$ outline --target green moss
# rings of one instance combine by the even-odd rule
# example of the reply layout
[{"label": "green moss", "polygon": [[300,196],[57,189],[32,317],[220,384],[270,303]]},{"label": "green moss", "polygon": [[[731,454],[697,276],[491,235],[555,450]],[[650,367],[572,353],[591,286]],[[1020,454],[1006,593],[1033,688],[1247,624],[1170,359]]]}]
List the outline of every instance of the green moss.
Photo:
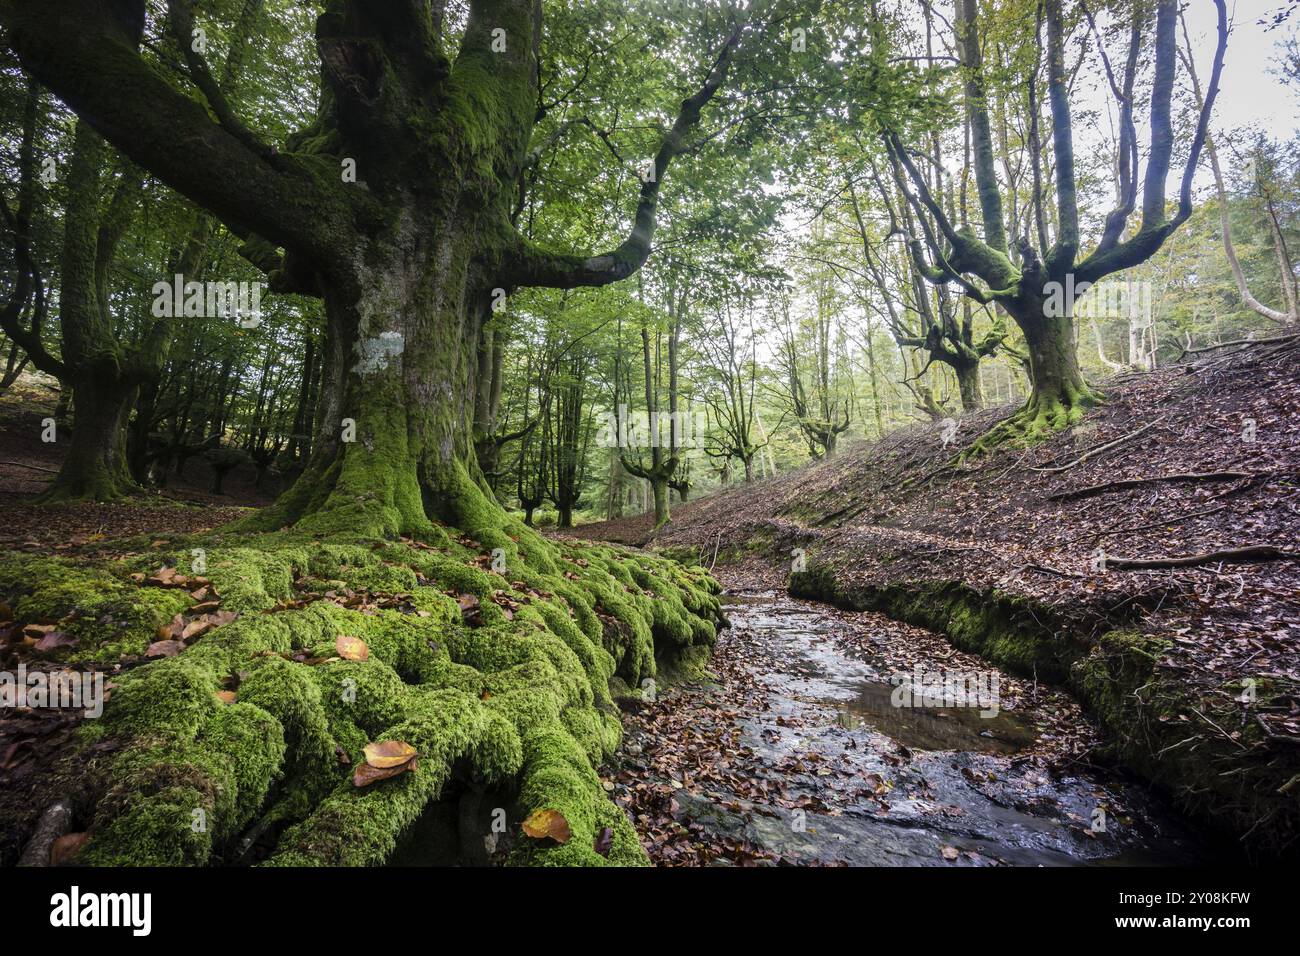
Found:
[{"label": "green moss", "polygon": [[[557,547],[468,492],[464,532],[426,535],[438,545],[421,547],[364,535],[221,532],[183,544],[206,549],[207,576],[237,620],[208,632],[177,657],[148,663],[117,676],[102,721],[76,738],[80,748],[109,737],[122,745],[93,801],[93,822],[83,860],[104,865],[213,863],[227,859],[248,830],[278,834],[272,864],[375,864],[387,859],[400,836],[431,800],[446,799],[465,787],[507,787],[528,807],[562,809],[576,834],[568,847],[523,845],[515,862],[604,864],[647,862],[628,820],[607,798],[594,769],[615,750],[622,734],[609,685],[655,674],[656,660],[708,654],[720,616],[715,585],[701,570],[602,546]],[[135,647],[191,601],[183,591],[141,588],[129,579],[132,570],[157,568],[161,556],[145,556],[128,565],[89,565],[13,556],[0,559],[0,587],[30,614],[85,622],[87,638],[98,648]],[[350,780],[368,741],[402,738],[417,748],[418,769],[359,789]],[[348,609],[318,595],[347,586],[373,602],[401,593],[400,607]],[[339,660],[334,641],[342,634],[361,638],[370,650],[366,661]],[[464,621],[456,596],[476,594],[481,604],[474,621]],[[615,834],[609,858],[594,853],[595,836],[607,825]],[[505,554],[506,566],[500,575],[483,567],[495,547]],[[492,599],[502,592],[517,604],[511,615]],[[233,704],[217,694],[234,690]]]},{"label": "green moss", "polygon": [[[523,835],[515,842],[511,862],[515,864],[557,866],[646,865],[648,861],[626,816],[611,805],[605,796],[599,779],[578,742],[566,731],[556,728],[542,728],[528,735],[524,741],[525,764],[519,802],[525,815],[544,809],[558,810],[570,827],[571,839],[562,845],[550,840],[536,840]],[[614,831],[614,847],[607,859],[595,851],[596,838],[606,825]]]},{"label": "green moss", "polygon": [[57,623],[59,629],[77,640],[75,646],[52,653],[52,658],[74,662],[114,661],[123,657],[143,654],[155,637],[157,629],[193,603],[186,592],[174,589],[140,588],[128,579],[133,567],[122,563],[90,562],[23,555],[0,555],[0,599],[12,608],[19,623]]},{"label": "green moss", "polygon": [[192,741],[142,739],[119,758],[113,769],[114,786],[98,804],[92,839],[79,859],[90,865],[166,865],[207,863],[214,845],[230,839],[251,818],[265,798],[283,760],[286,747],[279,722],[261,709],[248,704],[231,704],[212,713]]}]

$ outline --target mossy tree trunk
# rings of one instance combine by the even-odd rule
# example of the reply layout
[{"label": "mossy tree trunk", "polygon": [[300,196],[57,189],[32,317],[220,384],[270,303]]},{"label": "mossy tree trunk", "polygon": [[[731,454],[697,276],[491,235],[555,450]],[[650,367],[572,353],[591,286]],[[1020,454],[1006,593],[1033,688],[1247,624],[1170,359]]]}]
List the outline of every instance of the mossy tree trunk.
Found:
[{"label": "mossy tree trunk", "polygon": [[[261,523],[391,533],[426,529],[432,518],[470,526],[495,519],[473,448],[473,411],[479,340],[493,300],[522,286],[578,287],[607,284],[635,273],[650,251],[659,185],[703,108],[720,86],[744,29],[743,21],[728,34],[698,91],[686,99],[654,158],[654,175],[643,183],[631,233],[615,250],[599,255],[558,253],[538,246],[516,231],[511,218],[536,116],[541,0],[471,0],[460,48],[452,55],[426,4],[329,0],[316,28],[325,84],[317,124],[274,152],[240,124],[209,83],[207,107],[175,90],[139,57],[144,0],[107,6],[90,0],[34,4],[5,0],[0,18],[25,67],[128,156],[241,231],[285,251],[273,261],[272,290],[312,292],[324,298],[328,320],[325,378],[311,463]],[[202,150],[175,149],[177,141],[205,143]],[[340,171],[355,162],[355,183]],[[192,74],[202,59],[188,50]]]},{"label": "mossy tree trunk", "polygon": [[[960,320],[956,315],[957,302],[945,286],[939,285],[932,297],[924,275],[907,254],[903,253],[900,265],[910,277],[909,286],[915,301],[915,318],[903,311],[890,295],[885,297],[886,321],[891,336],[900,347],[919,350],[928,358],[922,372],[935,362],[949,366],[957,378],[963,411],[972,412],[984,407],[979,364],[984,358],[994,356],[1005,344],[1007,329],[1002,312],[994,311],[992,326],[977,340],[974,334],[974,314],[969,299],[962,300]],[[861,209],[856,190],[850,182],[848,191],[867,272],[881,288],[887,287],[886,253],[872,237]],[[879,178],[877,183],[891,219],[891,235],[899,228],[908,233],[914,231],[912,210],[905,204],[900,208]],[[943,410],[933,398],[932,391],[918,387],[927,414]],[[879,427],[879,402],[877,398],[877,423]]]},{"label": "mossy tree trunk", "polygon": [[109,373],[104,381],[93,371],[82,372],[74,391],[74,426],[63,463],[53,483],[42,496],[43,501],[80,500],[107,501],[126,495],[137,487],[128,468],[125,450],[125,425],[136,389],[118,375]]},{"label": "mossy tree trunk", "polygon": [[[652,361],[650,329],[643,324],[641,330],[644,390],[651,458],[649,464],[622,456],[622,466],[627,472],[648,482],[653,495],[656,531],[665,526],[671,519],[669,485],[681,461],[679,450],[681,439],[678,411],[678,379],[677,352],[681,318],[681,303],[674,305],[676,295],[670,290],[671,327],[668,339],[669,384],[668,389],[668,426],[666,433],[660,420],[659,401],[658,362]],[[656,332],[655,355],[659,349]]]},{"label": "mossy tree trunk", "polygon": [[[59,311],[62,335],[61,356],[56,356],[45,348],[39,323],[46,310],[44,286],[32,255],[30,229],[37,202],[35,140],[39,114],[39,87],[30,83],[24,105],[18,160],[18,205],[11,224],[18,275],[14,290],[0,320],[6,334],[22,347],[37,368],[61,381],[59,406],[55,414],[55,444],[68,447],[60,470],[42,497],[46,500],[82,499],[107,500],[120,496],[132,487],[120,440],[120,427],[125,419],[133,390],[123,365],[123,355],[103,323],[97,294],[103,271],[99,258],[102,246],[106,266],[120,231],[100,227],[100,180],[107,153],[97,135],[78,122],[70,159],[61,264],[62,286]],[[120,222],[129,207],[130,193],[125,181],[112,206],[112,215]],[[34,313],[31,328],[23,328],[17,319],[28,308]],[[70,427],[68,409],[75,409],[75,425]]]},{"label": "mossy tree trunk", "polygon": [[1084,378],[1078,362],[1073,323],[1073,302],[1060,311],[1050,302],[1032,294],[1010,312],[1025,336],[1032,377],[1032,391],[1022,412],[1026,433],[1031,436],[1058,430],[1078,422],[1086,411],[1100,400],[1099,395],[1090,388]]},{"label": "mossy tree trunk", "polygon": [[980,409],[984,404],[980,374],[979,364],[959,366],[954,369],[957,379],[963,410],[968,412]]},{"label": "mossy tree trunk", "polygon": [[[109,151],[101,138],[83,121],[76,124],[67,176],[59,303],[61,356],[51,357],[37,337],[25,343],[37,367],[70,384],[73,403],[72,428],[56,432],[56,442],[62,444],[68,430],[67,449],[60,470],[40,500],[112,500],[136,489],[125,455],[125,426],[139,387],[158,379],[171,337],[163,322],[147,323],[142,339],[134,345],[122,344],[110,307],[108,278],[115,251],[133,216],[142,186],[142,175],[128,164],[119,170],[106,204],[102,200],[105,171],[109,169]],[[31,170],[24,165],[21,176],[31,176]]]}]

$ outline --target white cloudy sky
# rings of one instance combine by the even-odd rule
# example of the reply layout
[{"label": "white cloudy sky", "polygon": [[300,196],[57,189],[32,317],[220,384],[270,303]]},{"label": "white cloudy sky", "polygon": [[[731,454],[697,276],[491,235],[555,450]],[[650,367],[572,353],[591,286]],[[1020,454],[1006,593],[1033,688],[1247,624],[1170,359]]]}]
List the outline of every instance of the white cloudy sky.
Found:
[{"label": "white cloudy sky", "polygon": [[[1229,0],[1228,8],[1232,26],[1213,128],[1229,130],[1249,126],[1263,127],[1275,138],[1289,138],[1300,126],[1300,90],[1282,83],[1276,65],[1282,41],[1300,27],[1300,13],[1293,14],[1290,23],[1269,32],[1257,22],[1284,7],[1284,0]],[[1202,53],[1198,67],[1203,79],[1207,75],[1215,28],[1215,5],[1209,0],[1189,0],[1186,12],[1188,27],[1194,43]]]}]

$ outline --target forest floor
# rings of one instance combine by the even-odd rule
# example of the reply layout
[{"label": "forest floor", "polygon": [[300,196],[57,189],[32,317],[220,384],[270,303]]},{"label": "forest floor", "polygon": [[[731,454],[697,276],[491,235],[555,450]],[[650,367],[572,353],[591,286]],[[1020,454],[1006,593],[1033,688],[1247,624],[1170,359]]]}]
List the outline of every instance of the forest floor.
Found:
[{"label": "forest floor", "polygon": [[[961,418],[955,438],[945,443],[939,424],[902,430],[880,441],[847,447],[832,460],[674,508],[672,524],[653,536],[648,516],[578,527],[574,535],[653,547],[724,568],[774,569],[795,595],[822,599],[846,608],[874,610],[948,634],[955,644],[1018,671],[1067,686],[1109,733],[1112,756],[1174,795],[1185,812],[1228,830],[1254,855],[1294,854],[1300,834],[1300,421],[1300,351],[1294,343],[1207,354],[1149,375],[1132,373],[1102,384],[1108,401],[1076,428],[1027,449],[1007,448],[985,458],[960,461],[960,452],[1012,409],[992,409]],[[1172,559],[1182,566],[1141,567],[1124,562]]]},{"label": "forest floor", "polygon": [[211,495],[206,465],[197,458],[187,463],[184,475],[171,476],[167,488],[154,495],[117,503],[78,503],[38,509],[30,507],[31,498],[43,491],[58,471],[66,444],[42,442],[43,420],[54,415],[58,396],[55,382],[45,375],[25,373],[0,399],[0,550],[22,550],[60,553],[109,537],[200,533],[233,520],[253,508],[270,502],[254,488],[252,467],[236,469],[225,480],[226,495]]},{"label": "forest floor", "polygon": [[[1217,840],[1187,828],[1165,803],[1242,841],[1251,857],[1295,854],[1300,801],[1300,564],[1293,560],[1207,560],[1177,568],[1116,568],[1113,559],[1198,555],[1252,545],[1299,551],[1300,379],[1295,349],[1208,355],[1192,364],[1106,382],[1107,402],[1078,427],[1040,445],[959,463],[954,456],[1012,409],[993,409],[961,419],[955,441],[944,442],[939,426],[918,427],[849,448],[830,461],[674,508],[674,523],[654,537],[647,517],[582,526],[571,534],[655,548],[712,566],[728,589],[732,628],[721,633],[706,679],[675,686],[624,714],[625,744],[602,769],[606,791],[632,818],[651,859],[662,865],[834,864],[1027,865],[1090,862],[1186,862],[1220,856]],[[205,532],[262,501],[238,479],[225,497],[207,494],[199,460],[162,495],[111,505],[26,506],[58,463],[57,448],[40,442],[40,422],[53,408],[53,393],[40,383],[0,398],[0,549],[90,556],[126,536],[167,538]],[[998,675],[1001,715],[990,723],[959,709],[902,711],[886,704],[889,677],[917,668]],[[73,729],[53,719],[0,740],[0,783],[30,770],[34,738],[58,748]],[[1156,785],[1154,796],[1126,771]]]},{"label": "forest floor", "polygon": [[230,481],[227,495],[206,494],[190,483],[208,469],[198,453],[162,494],[142,495],[106,506],[33,503],[32,497],[59,465],[57,450],[39,439],[55,395],[39,380],[33,393],[20,388],[0,402],[0,461],[15,480],[0,503],[0,671],[6,693],[0,712],[0,863],[104,865],[364,865],[416,861],[556,865],[641,865],[649,861],[630,822],[602,786],[595,768],[614,753],[621,735],[617,703],[663,666],[683,672],[697,668],[722,621],[714,583],[702,571],[621,548],[548,542],[485,501],[467,513],[468,529],[434,524],[415,540],[372,529],[251,531],[228,526],[260,502],[248,482]]}]

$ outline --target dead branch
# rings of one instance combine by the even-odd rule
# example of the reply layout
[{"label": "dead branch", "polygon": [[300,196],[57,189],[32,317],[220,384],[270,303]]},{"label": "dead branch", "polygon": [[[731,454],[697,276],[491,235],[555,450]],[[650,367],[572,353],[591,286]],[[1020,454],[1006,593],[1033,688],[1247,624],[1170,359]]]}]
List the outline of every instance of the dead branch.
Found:
[{"label": "dead branch", "polygon": [[1223,510],[1228,506],[1219,505],[1212,508],[1190,514],[1175,517],[1142,525],[1100,531],[1093,535],[1095,540],[1107,536],[1124,533],[1132,533],[1157,528],[1161,528],[1191,520],[1195,518],[1208,516]]},{"label": "dead branch", "polygon": [[58,474],[58,469],[51,468],[28,464],[20,462],[8,461],[0,462],[0,465],[14,467],[26,468],[32,470],[54,474]]},{"label": "dead branch", "polygon": [[1261,545],[1253,545],[1244,547],[1214,551],[1201,554],[1143,559],[1106,556],[1106,567],[1117,569],[1150,569],[1188,567],[1220,562],[1232,564],[1261,562],[1279,560],[1300,560],[1300,552],[1284,550],[1273,546]]},{"label": "dead branch", "polygon": [[1196,354],[1239,345],[1250,346],[1292,341],[1300,338],[1300,334],[1293,333],[1289,334],[1258,339],[1238,339],[1211,345],[1193,348],[1183,347],[1178,359],[1190,354]]},{"label": "dead branch", "polygon": [[73,811],[71,802],[65,799],[61,799],[48,806],[37,822],[35,829],[19,860],[18,865],[26,867],[44,867],[50,865],[52,849],[56,840],[70,831],[73,820]]},{"label": "dead branch", "polygon": [[1108,491],[1131,488],[1153,483],[1172,482],[1228,481],[1257,477],[1251,473],[1231,471],[1204,473],[1181,473],[1133,479],[1118,480],[1089,486],[1048,496],[1048,500],[1057,501],[1080,499],[1102,494]]},{"label": "dead branch", "polygon": [[1053,575],[1065,578],[1079,578],[1084,577],[1084,575],[1059,569],[1043,564],[1035,562],[1029,562],[1020,567],[1025,570],[1034,570]]},{"label": "dead branch", "polygon": [[1068,470],[1095,456],[1138,437],[1155,426],[1158,421],[1152,421],[1133,432],[1086,452],[1073,461],[1065,465],[1049,467],[1032,467],[1031,470],[1046,473],[1056,473]]}]

